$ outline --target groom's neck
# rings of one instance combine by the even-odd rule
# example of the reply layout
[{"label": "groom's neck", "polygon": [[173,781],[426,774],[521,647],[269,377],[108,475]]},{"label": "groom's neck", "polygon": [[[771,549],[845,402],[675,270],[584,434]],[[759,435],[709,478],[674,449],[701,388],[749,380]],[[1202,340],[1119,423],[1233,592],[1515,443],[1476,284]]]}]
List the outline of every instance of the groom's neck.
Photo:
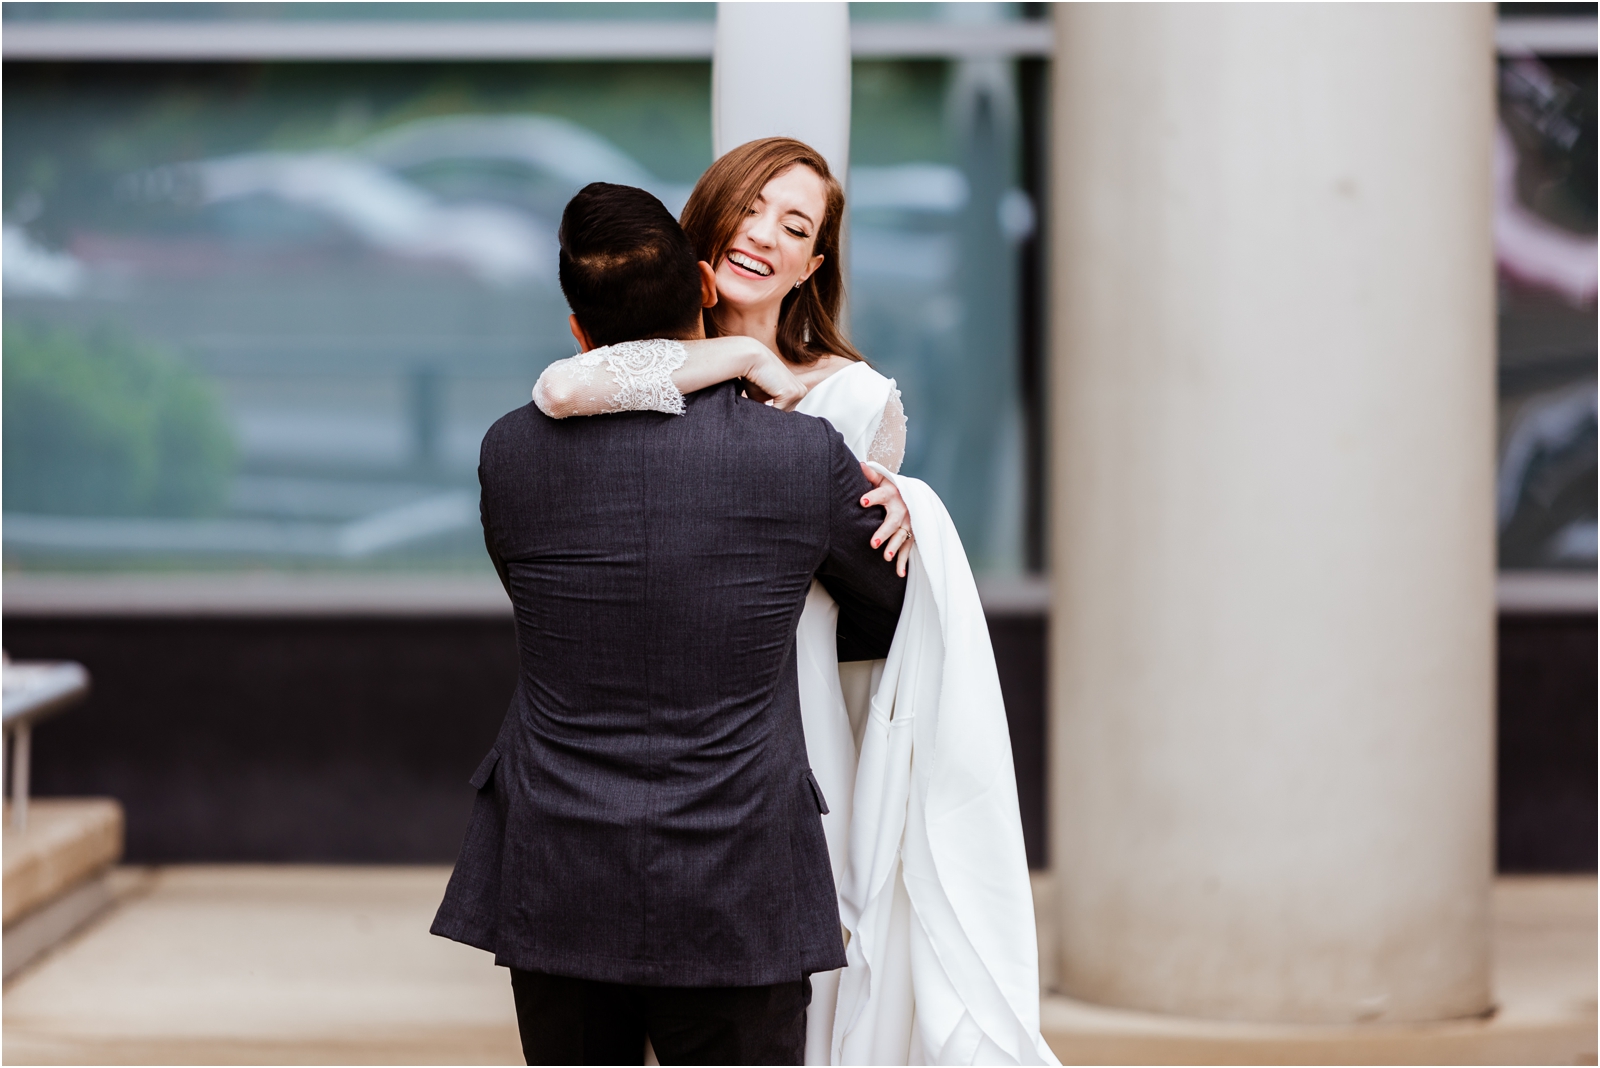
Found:
[{"label": "groom's neck", "polygon": [[[607,344],[613,344],[662,338],[684,342],[706,339],[706,334],[703,323],[697,319],[692,329],[654,333],[638,338],[622,338]],[[588,332],[582,329],[581,324],[574,324],[573,332],[579,343],[581,350],[586,352],[593,348],[600,347],[593,342]]]}]

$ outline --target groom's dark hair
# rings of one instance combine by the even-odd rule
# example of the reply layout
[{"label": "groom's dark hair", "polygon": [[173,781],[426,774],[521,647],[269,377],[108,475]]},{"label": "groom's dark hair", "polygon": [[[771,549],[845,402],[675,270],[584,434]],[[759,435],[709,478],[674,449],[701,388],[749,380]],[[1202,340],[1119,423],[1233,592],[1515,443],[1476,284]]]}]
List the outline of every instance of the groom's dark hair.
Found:
[{"label": "groom's dark hair", "polygon": [[560,227],[559,281],[570,308],[595,346],[654,337],[687,337],[696,333],[702,306],[701,276],[694,247],[679,224],[657,198],[640,188],[597,182],[584,187],[565,207]]}]

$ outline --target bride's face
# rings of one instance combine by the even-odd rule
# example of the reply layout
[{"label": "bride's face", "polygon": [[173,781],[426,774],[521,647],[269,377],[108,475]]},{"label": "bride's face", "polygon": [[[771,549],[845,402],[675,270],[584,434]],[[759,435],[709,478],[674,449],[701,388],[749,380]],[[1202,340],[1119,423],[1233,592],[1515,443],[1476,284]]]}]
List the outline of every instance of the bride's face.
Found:
[{"label": "bride's face", "polygon": [[827,196],[822,178],[807,166],[796,165],[767,182],[750,208],[728,252],[716,268],[717,290],[722,301],[741,310],[779,303],[797,283],[811,275],[823,261],[823,256],[813,254],[817,231],[823,220]]}]

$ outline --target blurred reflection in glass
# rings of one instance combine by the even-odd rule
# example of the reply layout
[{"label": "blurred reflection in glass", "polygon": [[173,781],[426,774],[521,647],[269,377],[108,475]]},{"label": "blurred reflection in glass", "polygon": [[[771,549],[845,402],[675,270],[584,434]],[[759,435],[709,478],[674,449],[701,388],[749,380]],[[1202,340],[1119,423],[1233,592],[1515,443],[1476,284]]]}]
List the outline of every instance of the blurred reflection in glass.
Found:
[{"label": "blurred reflection in glass", "polygon": [[1018,102],[1013,62],[978,60],[953,62],[857,62],[855,71],[850,233],[852,331],[859,348],[901,388],[910,425],[904,471],[927,481],[943,496],[977,571],[1014,575],[1024,568],[1025,473],[1018,363],[1018,245],[1034,229],[1033,203],[1018,186]]},{"label": "blurred reflection in glass", "polygon": [[543,365],[572,351],[555,274],[555,224],[569,195],[593,179],[646,186],[676,208],[710,158],[708,67],[702,63],[595,64],[126,66],[7,64],[5,144],[5,547],[8,567],[329,566],[483,569],[474,473],[480,435],[498,415],[522,404]]},{"label": "blurred reflection in glass", "polygon": [[1552,58],[1517,57],[1500,63],[1500,125],[1494,147],[1495,232],[1499,272],[1500,440],[1497,497],[1501,566],[1508,569],[1595,568],[1596,556],[1596,65],[1594,57]]},{"label": "blurred reflection in glass", "polygon": [[[9,64],[5,70],[5,555],[9,568],[309,567],[483,569],[473,474],[480,435],[497,416],[524,403],[540,368],[573,351],[555,273],[555,229],[563,203],[587,181],[644,185],[676,211],[710,158],[709,66],[685,63],[127,65]],[[931,482],[949,503],[976,566],[989,572],[1020,569],[1024,504],[1017,374],[1016,246],[1034,227],[1032,202],[1017,187],[1017,99],[1012,62],[987,61],[858,63],[851,184],[851,325],[863,352],[901,383],[913,430],[905,470]],[[992,17],[1001,9],[974,5],[940,12],[940,17]]]}]

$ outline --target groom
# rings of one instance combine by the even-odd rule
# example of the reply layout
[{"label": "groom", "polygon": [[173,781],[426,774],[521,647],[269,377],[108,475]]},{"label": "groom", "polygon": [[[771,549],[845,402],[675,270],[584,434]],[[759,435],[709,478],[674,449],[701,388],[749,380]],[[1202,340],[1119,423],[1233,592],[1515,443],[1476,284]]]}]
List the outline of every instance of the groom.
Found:
[{"label": "groom", "polygon": [[[828,806],[808,767],[797,689],[795,630],[812,578],[820,580],[840,605],[839,643],[849,660],[885,656],[898,618],[905,586],[869,543],[883,512],[860,504],[870,486],[840,435],[828,423],[747,400],[731,381],[689,395],[681,417],[646,411],[555,421],[528,404],[497,421],[483,440],[479,472],[485,543],[514,605],[520,662],[519,682],[497,741],[470,781],[478,792],[462,850],[432,932],[487,950],[510,969],[524,1053],[529,1063],[640,1064],[647,1035],[662,1063],[800,1064],[811,974],[846,965],[822,820]],[[667,209],[642,189],[596,183],[571,200],[561,222],[560,280],[586,346],[638,338],[702,338],[701,308],[716,301],[710,274]]]}]

